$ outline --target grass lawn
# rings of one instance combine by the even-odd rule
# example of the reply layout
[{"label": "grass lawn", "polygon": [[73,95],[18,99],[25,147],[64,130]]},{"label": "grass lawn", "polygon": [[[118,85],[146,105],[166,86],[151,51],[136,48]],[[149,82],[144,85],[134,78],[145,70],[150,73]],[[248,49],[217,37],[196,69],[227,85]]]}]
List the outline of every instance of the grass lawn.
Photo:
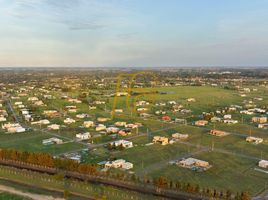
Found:
[{"label": "grass lawn", "polygon": [[190,169],[186,169],[175,165],[170,165],[165,168],[158,171],[155,171],[150,174],[151,176],[156,177],[161,176],[159,175],[165,176],[174,181],[178,180],[185,183],[199,184],[202,188],[203,187],[215,188],[219,190],[224,190],[229,189],[234,192],[243,191],[249,191],[251,195],[255,195],[263,189],[268,178],[268,175],[266,174],[254,171],[254,167],[257,166],[255,162],[247,159],[239,158],[232,156],[224,154],[213,152],[207,152],[194,157],[196,158],[207,161],[213,166],[207,172],[195,172]]}]

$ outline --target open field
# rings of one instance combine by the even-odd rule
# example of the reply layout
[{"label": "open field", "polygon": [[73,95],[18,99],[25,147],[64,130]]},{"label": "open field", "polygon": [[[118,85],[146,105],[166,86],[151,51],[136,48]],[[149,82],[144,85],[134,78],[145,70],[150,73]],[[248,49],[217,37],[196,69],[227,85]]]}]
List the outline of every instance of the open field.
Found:
[{"label": "open field", "polygon": [[[133,172],[141,177],[146,176],[154,177],[165,176],[174,181],[179,180],[186,183],[198,183],[202,188],[207,187],[223,190],[229,189],[235,192],[248,191],[254,196],[263,190],[267,179],[266,174],[253,170],[260,159],[268,159],[268,137],[267,130],[259,129],[251,121],[251,116],[245,115],[235,112],[225,113],[232,115],[233,119],[238,120],[238,124],[228,125],[220,122],[210,123],[204,127],[193,126],[193,122],[203,118],[202,112],[211,112],[235,105],[241,105],[244,100],[250,100],[256,97],[263,97],[262,101],[258,102],[257,106],[263,106],[268,104],[268,99],[266,95],[266,89],[259,87],[259,92],[253,92],[242,98],[236,90],[229,90],[217,87],[203,86],[179,86],[172,87],[146,88],[146,91],[157,91],[155,95],[155,102],[150,102],[151,96],[143,96],[138,100],[148,100],[151,104],[170,101],[175,101],[191,112],[186,114],[171,111],[171,106],[163,106],[159,108],[152,106],[147,106],[152,117],[144,118],[140,117],[137,112],[133,112],[126,105],[126,97],[118,97],[116,107],[124,110],[124,112],[115,114],[112,119],[111,111],[114,105],[114,97],[107,97],[95,96],[96,99],[106,101],[106,105],[98,105],[96,110],[89,110],[86,103],[77,104],[78,113],[66,113],[65,106],[74,105],[61,98],[58,93],[52,93],[58,97],[54,100],[43,100],[49,107],[40,107],[35,110],[35,114],[42,116],[43,110],[54,109],[64,113],[64,117],[51,119],[51,123],[56,123],[63,126],[60,131],[47,130],[45,127],[31,126],[34,130],[27,133],[13,134],[0,133],[0,147],[35,152],[46,152],[56,155],[77,151],[92,146],[92,151],[82,153],[81,163],[97,163],[104,160],[123,159],[134,164]],[[133,130],[131,136],[113,138],[109,135],[101,134],[93,128],[82,128],[83,121],[88,120],[96,121],[97,117],[106,117],[111,119],[104,124],[108,127],[119,121],[130,123],[138,122],[144,125],[137,130]],[[212,164],[212,168],[203,173],[194,172],[189,169],[184,169],[174,165],[170,165],[168,162],[186,158],[191,156],[207,161]],[[171,138],[172,133],[178,133],[190,134],[187,140],[170,145],[162,146],[158,144],[145,145],[152,142],[153,136],[163,136]],[[130,149],[109,151],[104,145],[113,140],[126,138],[133,142],[134,147]],[[161,118],[153,113],[158,109],[163,109],[172,119],[177,118],[187,119],[187,124],[164,122]],[[89,142],[79,143],[75,141],[75,133],[89,131],[94,137]],[[52,137],[52,134],[64,140],[65,144],[44,146],[42,140]],[[77,119],[75,123],[68,125],[63,124],[64,118],[69,117],[74,118],[79,113],[87,113],[91,116],[86,119]],[[216,137],[208,134],[210,130],[214,128],[232,133],[225,137]],[[251,136],[264,138],[264,143],[257,145],[245,142],[246,137]],[[78,96],[80,92],[75,91],[67,93],[74,98]],[[194,98],[196,102],[187,102],[187,98]],[[134,104],[136,96],[128,98]],[[28,106],[27,98],[23,98],[23,103]],[[218,116],[223,118],[223,113]],[[20,115],[17,109],[16,114]]]}]

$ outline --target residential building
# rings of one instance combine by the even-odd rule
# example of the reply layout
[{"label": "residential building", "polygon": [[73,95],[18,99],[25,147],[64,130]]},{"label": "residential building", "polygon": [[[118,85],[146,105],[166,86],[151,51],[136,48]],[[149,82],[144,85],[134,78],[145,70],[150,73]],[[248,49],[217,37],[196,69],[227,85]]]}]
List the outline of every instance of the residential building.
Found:
[{"label": "residential building", "polygon": [[258,166],[262,168],[268,168],[268,160],[261,160],[260,162],[259,160]]},{"label": "residential building", "polygon": [[86,133],[80,133],[76,134],[76,138],[80,140],[87,140],[91,138],[91,136],[89,132],[84,132]]},{"label": "residential building", "polygon": [[154,136],[153,141],[153,143],[158,143],[162,145],[166,145],[169,144],[169,139],[165,137],[158,136]]},{"label": "residential building", "polygon": [[249,137],[246,138],[246,141],[251,143],[258,144],[262,143],[263,141],[263,139],[261,138],[249,136]]},{"label": "residential building", "polygon": [[115,145],[113,146],[117,147],[122,145],[122,147],[127,148],[132,148],[133,147],[133,143],[131,141],[123,140],[120,140],[112,142],[111,141],[110,145]]},{"label": "residential building", "polygon": [[221,137],[229,135],[229,133],[227,133],[227,132],[214,129],[210,131],[209,134],[215,136]]}]

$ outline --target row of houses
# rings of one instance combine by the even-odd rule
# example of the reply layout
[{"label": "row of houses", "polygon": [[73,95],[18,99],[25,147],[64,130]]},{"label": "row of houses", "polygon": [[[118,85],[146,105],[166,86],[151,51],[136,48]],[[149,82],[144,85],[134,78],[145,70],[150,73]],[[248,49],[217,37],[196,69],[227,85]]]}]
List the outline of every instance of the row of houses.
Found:
[{"label": "row of houses", "polygon": [[8,133],[21,133],[26,131],[27,130],[18,123],[7,123],[2,125],[2,129],[6,130]]}]

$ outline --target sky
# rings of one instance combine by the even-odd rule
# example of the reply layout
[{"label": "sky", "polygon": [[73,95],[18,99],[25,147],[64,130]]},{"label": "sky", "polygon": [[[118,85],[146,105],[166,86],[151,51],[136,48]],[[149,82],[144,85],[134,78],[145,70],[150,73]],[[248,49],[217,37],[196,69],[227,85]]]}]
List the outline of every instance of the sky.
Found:
[{"label": "sky", "polygon": [[55,66],[60,67],[164,67],[197,66],[268,66],[268,0],[263,0],[0,0],[0,66],[5,67],[51,67]]}]

